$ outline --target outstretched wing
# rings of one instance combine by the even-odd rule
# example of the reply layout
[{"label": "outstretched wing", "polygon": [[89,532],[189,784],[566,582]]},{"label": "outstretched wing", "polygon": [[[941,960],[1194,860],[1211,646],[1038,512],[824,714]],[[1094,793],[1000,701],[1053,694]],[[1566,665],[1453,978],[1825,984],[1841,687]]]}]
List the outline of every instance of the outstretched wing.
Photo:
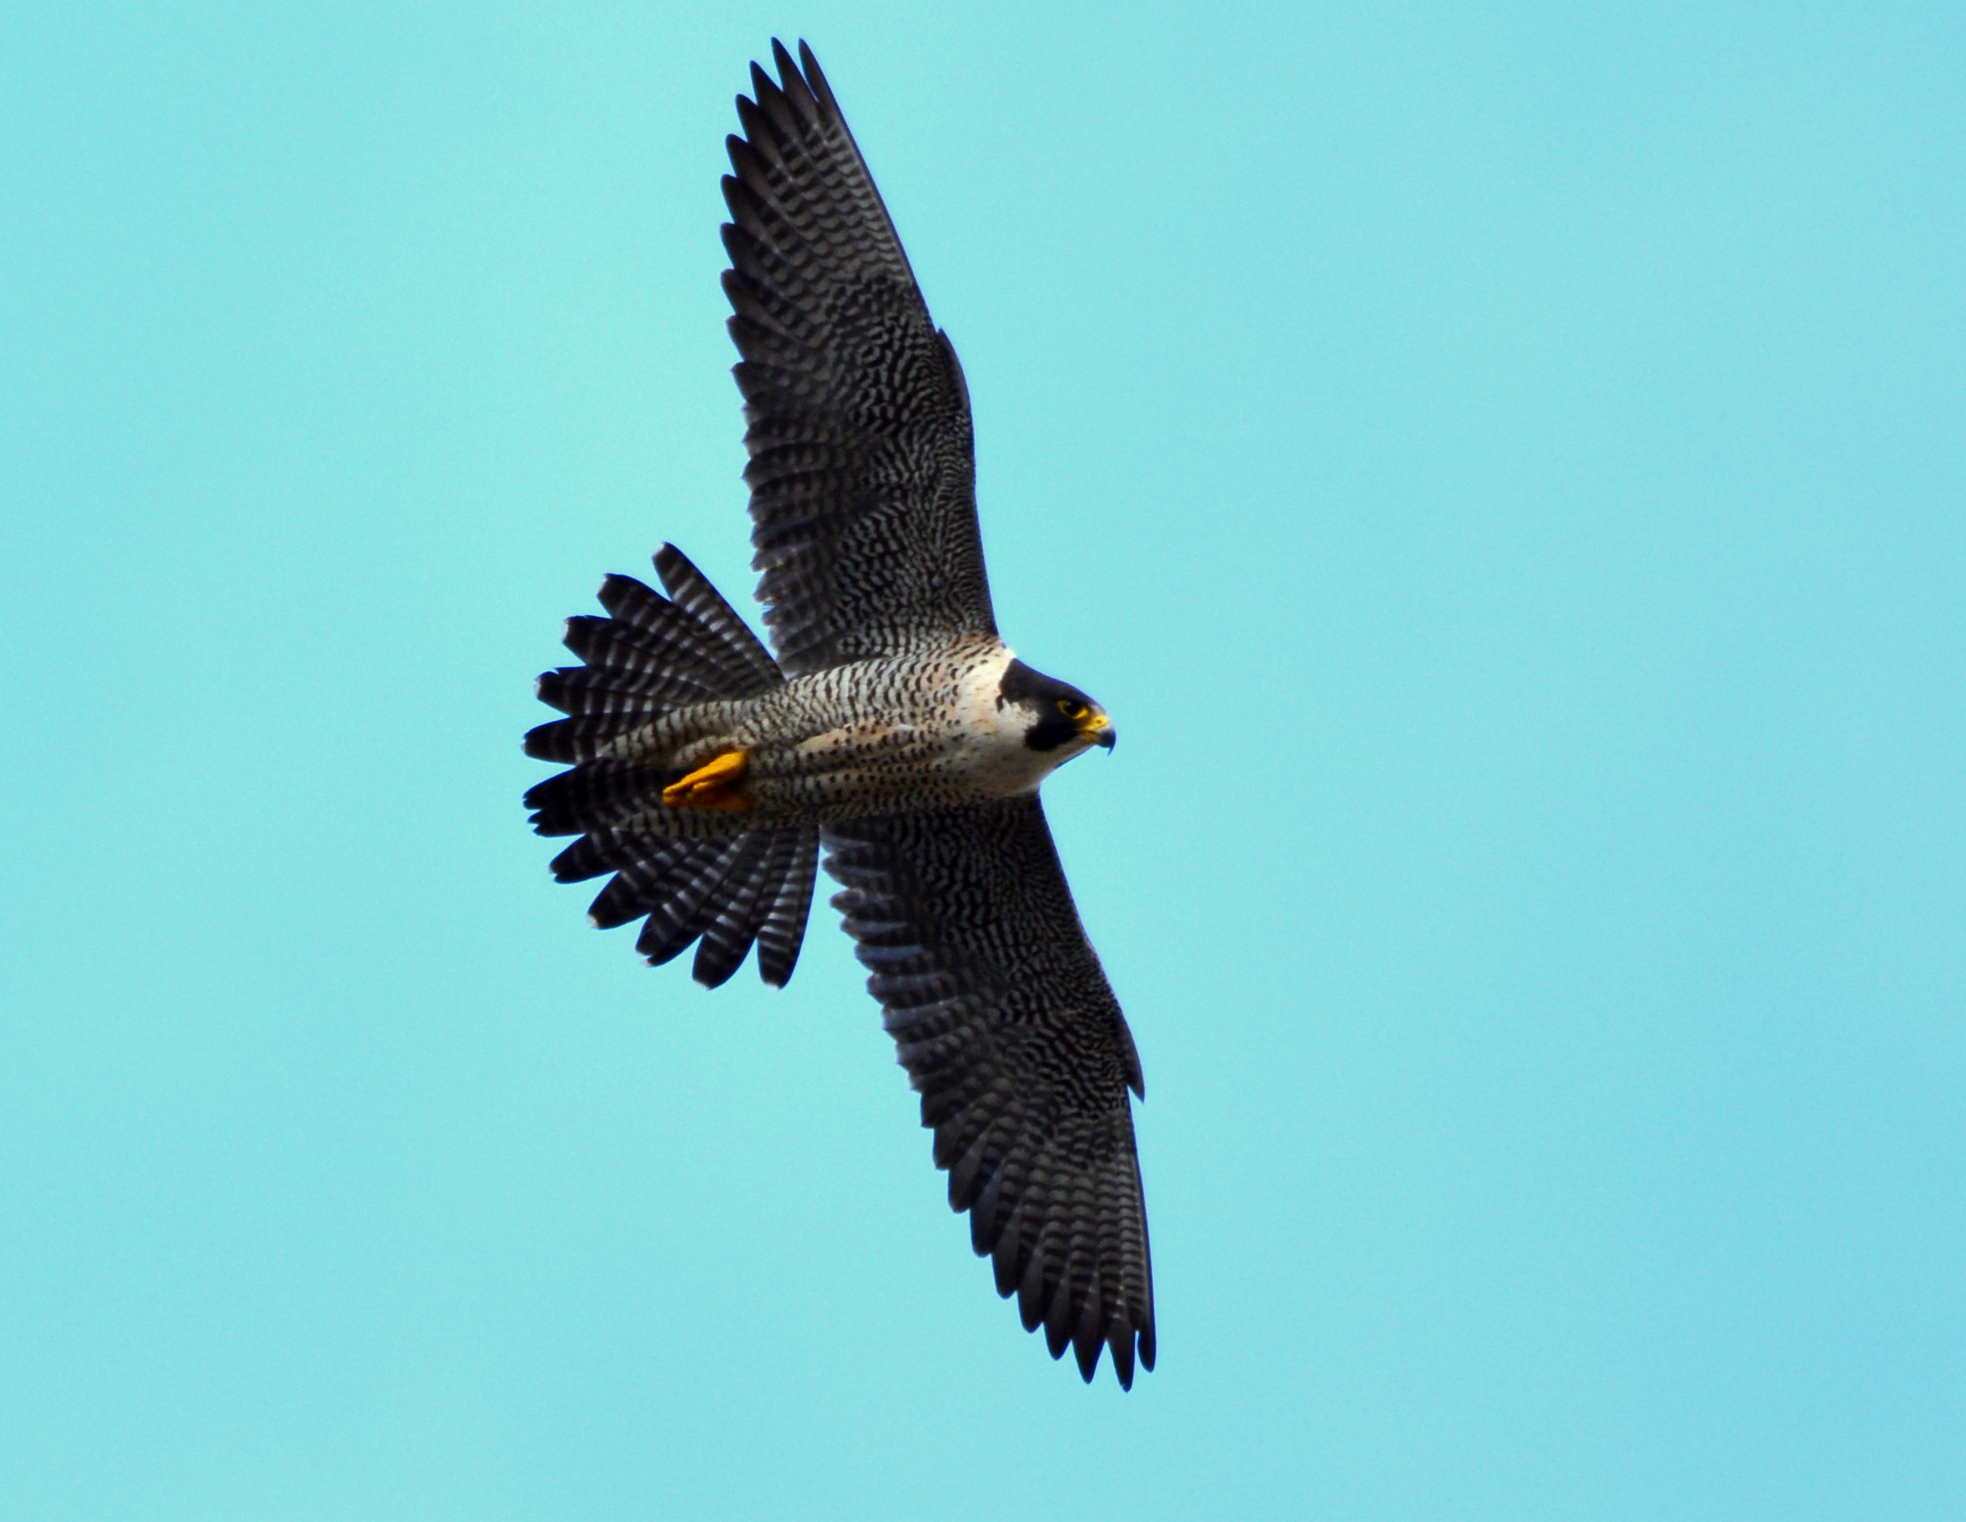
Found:
[{"label": "outstretched wing", "polygon": [[933,325],[884,205],[817,62],[802,42],[802,68],[774,41],[779,84],[753,64],[753,98],[736,100],[744,135],[727,139],[734,173],[722,181],[732,220],[723,230],[731,265],[722,280],[734,310],[729,328],[742,358],[734,372],[744,397],[758,593],[781,665],[792,674],[889,652],[922,637],[995,632],[976,517],[973,442],[966,387],[952,345]]},{"label": "outstretched wing", "polygon": [[993,1256],[999,1294],[1016,1294],[1027,1331],[1043,1323],[1054,1358],[1073,1344],[1082,1375],[1090,1382],[1103,1346],[1110,1346],[1120,1383],[1130,1387],[1135,1355],[1151,1369],[1155,1350],[1149,1245],[1127,1091],[1143,1092],[1138,1060],[1125,1021],[1078,919],[1040,804],[1032,795],[946,811],[849,822],[825,829],[829,872],[845,886],[835,898],[922,1104],[923,1124],[934,1131],[934,1161],[948,1171],[951,1205],[970,1212],[975,1251]]}]

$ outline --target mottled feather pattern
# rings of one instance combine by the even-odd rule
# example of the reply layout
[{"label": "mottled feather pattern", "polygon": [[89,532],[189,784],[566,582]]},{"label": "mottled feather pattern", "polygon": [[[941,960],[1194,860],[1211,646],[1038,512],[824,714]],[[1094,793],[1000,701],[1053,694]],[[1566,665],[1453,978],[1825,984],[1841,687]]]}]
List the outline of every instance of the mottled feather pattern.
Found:
[{"label": "mottled feather pattern", "polygon": [[1122,1385],[1130,1385],[1135,1359],[1151,1369],[1155,1350],[1149,1250],[1127,1090],[1141,1091],[1139,1065],[1123,1017],[1077,919],[1040,805],[1034,795],[942,812],[874,818],[827,827],[828,870],[845,888],[835,898],[921,1101],[923,1124],[933,1130],[935,1162],[949,1171],[951,1205],[970,1212],[973,1247],[993,1257],[998,1292],[1017,1295],[1025,1327],[1043,1326],[1054,1357],[1071,1345],[1087,1380],[1108,1346]]},{"label": "mottled feather pattern", "polygon": [[935,329],[878,192],[817,63],[802,45],[803,74],[782,46],[774,45],[779,82],[753,67],[754,100],[738,98],[744,136],[728,140],[734,173],[723,181],[732,220],[725,228],[732,337],[743,359],[734,371],[745,400],[758,591],[783,669],[796,673],[892,651],[924,637],[995,633],[976,519],[972,433],[966,388],[952,348]]}]

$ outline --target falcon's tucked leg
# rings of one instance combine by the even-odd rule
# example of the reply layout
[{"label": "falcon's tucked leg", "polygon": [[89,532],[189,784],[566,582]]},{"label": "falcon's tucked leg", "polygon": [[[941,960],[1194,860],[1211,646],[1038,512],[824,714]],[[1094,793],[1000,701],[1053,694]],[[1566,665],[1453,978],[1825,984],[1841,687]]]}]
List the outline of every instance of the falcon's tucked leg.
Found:
[{"label": "falcon's tucked leg", "polygon": [[705,808],[726,811],[744,810],[751,803],[736,790],[748,768],[749,754],[744,748],[722,753],[663,790],[662,801],[670,807]]}]

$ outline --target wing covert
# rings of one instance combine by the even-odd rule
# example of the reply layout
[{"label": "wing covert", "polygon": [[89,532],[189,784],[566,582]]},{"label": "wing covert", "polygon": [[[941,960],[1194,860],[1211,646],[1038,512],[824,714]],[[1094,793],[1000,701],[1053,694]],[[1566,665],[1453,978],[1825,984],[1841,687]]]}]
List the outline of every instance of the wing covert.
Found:
[{"label": "wing covert", "polygon": [[1130,1388],[1136,1349],[1142,1366],[1154,1367],[1155,1339],[1148,1237],[1127,1090],[1142,1091],[1138,1061],[1123,1016],[1080,924],[1038,798],[1026,796],[932,814],[888,816],[827,827],[828,871],[845,886],[835,898],[922,1104],[923,1124],[934,1132],[934,1161],[948,1171],[951,1207],[970,1212],[974,1250],[993,1257],[999,1294],[1016,1294],[1027,1331],[1043,1323],[1053,1357],[1072,1344],[1083,1376],[1090,1382],[1103,1345],[1111,1348],[1119,1381]]},{"label": "wing covert", "polygon": [[736,100],[744,135],[727,139],[734,173],[722,181],[732,220],[723,229],[731,266],[722,279],[734,311],[728,326],[742,359],[733,371],[744,397],[758,594],[781,666],[793,674],[892,651],[921,637],[995,632],[977,524],[972,431],[966,387],[952,345],[933,324],[884,205],[817,61],[801,42],[801,67],[774,41],[779,83],[753,65],[753,98]]}]

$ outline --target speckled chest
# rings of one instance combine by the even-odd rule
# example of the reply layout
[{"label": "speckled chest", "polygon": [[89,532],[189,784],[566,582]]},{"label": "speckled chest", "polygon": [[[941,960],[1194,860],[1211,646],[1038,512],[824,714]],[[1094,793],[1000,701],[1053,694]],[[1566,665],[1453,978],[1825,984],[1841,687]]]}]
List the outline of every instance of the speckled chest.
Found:
[{"label": "speckled chest", "polygon": [[830,816],[943,806],[1029,792],[1062,758],[1036,751],[1024,743],[1032,715],[1002,696],[1000,685],[1013,654],[994,638],[975,638],[837,667],[799,677],[759,701],[742,726],[752,754],[747,790],[763,810],[785,805],[802,814],[813,809]]}]

